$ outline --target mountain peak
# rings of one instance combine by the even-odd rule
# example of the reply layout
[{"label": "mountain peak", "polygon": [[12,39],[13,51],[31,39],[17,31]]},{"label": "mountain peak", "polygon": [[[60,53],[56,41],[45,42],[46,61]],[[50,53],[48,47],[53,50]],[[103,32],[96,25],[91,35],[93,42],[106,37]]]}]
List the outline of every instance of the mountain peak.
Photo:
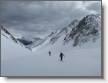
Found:
[{"label": "mountain peak", "polygon": [[78,21],[77,19],[74,20],[67,26],[71,27],[77,25]]},{"label": "mountain peak", "polygon": [[33,48],[43,45],[47,43],[56,44],[54,43],[60,42],[62,44],[69,43],[67,42],[72,42],[72,45],[75,46],[76,46],[89,41],[96,41],[96,39],[100,37],[101,33],[101,19],[99,15],[98,15],[90,14],[92,15],[88,15],[84,17],[80,20],[76,20],[76,19],[72,21],[69,25],[54,32],[53,32],[43,39],[37,38],[33,39],[35,38],[27,38],[23,37],[19,39],[17,39],[6,29],[2,26],[1,25],[1,29],[5,34],[6,36],[12,40],[17,43],[18,42],[19,42],[25,46],[27,48],[32,50]]},{"label": "mountain peak", "polygon": [[101,20],[99,16],[100,15],[96,15],[93,14],[89,15],[88,15],[84,17],[84,18],[80,20],[77,26],[73,28],[69,35],[66,39],[69,40],[70,39],[74,40],[74,42],[73,46],[76,46],[82,43],[86,42],[90,40],[94,40],[98,37],[97,36],[101,35],[100,34],[101,29],[100,31],[101,27]]}]

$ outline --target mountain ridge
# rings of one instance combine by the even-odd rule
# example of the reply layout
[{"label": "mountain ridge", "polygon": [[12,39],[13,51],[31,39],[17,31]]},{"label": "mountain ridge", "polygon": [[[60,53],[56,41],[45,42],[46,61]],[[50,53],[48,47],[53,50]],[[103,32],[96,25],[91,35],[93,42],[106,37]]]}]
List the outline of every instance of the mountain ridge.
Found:
[{"label": "mountain ridge", "polygon": [[34,48],[35,48],[42,45],[43,44],[49,44],[53,45],[54,44],[62,37],[61,43],[64,45],[68,44],[68,42],[71,42],[73,47],[75,47],[79,45],[81,45],[90,41],[91,41],[95,42],[97,38],[98,39],[100,37],[101,33],[101,19],[99,15],[98,15],[90,14],[92,15],[88,15],[84,17],[80,20],[74,19],[76,20],[74,20],[67,26],[61,29],[54,32],[51,32],[48,36],[43,39],[39,39],[39,37],[37,41],[37,38],[30,40],[25,39],[24,37],[17,39],[7,30],[2,26],[1,25],[1,30],[3,30],[6,34],[10,35],[11,39],[15,42],[18,43],[19,41],[22,45],[23,43],[23,46],[31,50]]}]

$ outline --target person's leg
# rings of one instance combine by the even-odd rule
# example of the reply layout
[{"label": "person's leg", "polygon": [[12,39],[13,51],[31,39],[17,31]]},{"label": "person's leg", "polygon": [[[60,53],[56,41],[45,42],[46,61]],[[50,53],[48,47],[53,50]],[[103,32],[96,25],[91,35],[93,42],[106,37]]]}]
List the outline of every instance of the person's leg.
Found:
[{"label": "person's leg", "polygon": [[61,60],[62,62],[62,58],[61,56]]}]

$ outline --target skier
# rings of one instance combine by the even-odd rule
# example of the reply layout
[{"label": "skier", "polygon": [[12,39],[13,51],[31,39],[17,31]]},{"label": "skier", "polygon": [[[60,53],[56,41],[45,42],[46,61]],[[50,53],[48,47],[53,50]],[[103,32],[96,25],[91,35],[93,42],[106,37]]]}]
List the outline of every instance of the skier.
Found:
[{"label": "skier", "polygon": [[51,51],[49,51],[49,56],[51,56]]},{"label": "skier", "polygon": [[61,52],[59,56],[60,57],[60,61],[63,61],[64,54]]}]

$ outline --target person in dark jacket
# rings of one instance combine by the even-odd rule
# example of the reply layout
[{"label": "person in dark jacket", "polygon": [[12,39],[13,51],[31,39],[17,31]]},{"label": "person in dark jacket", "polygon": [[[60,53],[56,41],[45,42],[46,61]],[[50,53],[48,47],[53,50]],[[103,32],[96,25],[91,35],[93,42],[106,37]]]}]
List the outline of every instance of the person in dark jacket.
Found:
[{"label": "person in dark jacket", "polygon": [[60,61],[63,61],[64,54],[61,52],[59,56],[60,57]]},{"label": "person in dark jacket", "polygon": [[49,51],[49,56],[51,56],[51,51]]}]

